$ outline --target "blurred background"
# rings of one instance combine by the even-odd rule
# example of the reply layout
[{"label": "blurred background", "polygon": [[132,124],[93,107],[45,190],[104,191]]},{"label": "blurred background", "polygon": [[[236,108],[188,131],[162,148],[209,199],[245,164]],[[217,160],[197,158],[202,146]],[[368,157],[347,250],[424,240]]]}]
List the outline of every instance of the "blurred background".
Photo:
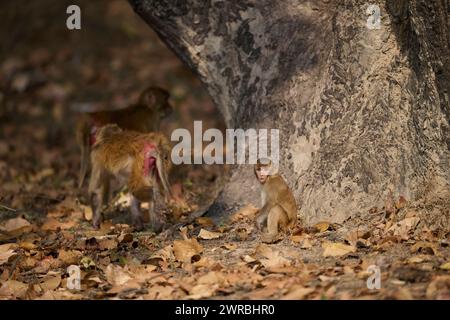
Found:
[{"label": "blurred background", "polygon": [[[26,214],[45,213],[49,204],[56,203],[68,196],[79,197],[84,203],[83,193],[76,188],[79,165],[79,151],[75,141],[75,122],[77,118],[77,105],[89,103],[96,104],[105,109],[125,107],[135,102],[140,92],[150,85],[161,86],[169,91],[175,111],[171,118],[163,123],[163,130],[169,137],[172,129],[181,128],[193,129],[193,120],[202,120],[204,130],[212,127],[224,130],[224,122],[200,82],[158,38],[154,32],[136,15],[126,0],[69,1],[63,0],[44,0],[34,1],[20,0],[16,1],[2,1],[0,5],[0,31],[2,42],[0,49],[0,204],[17,211],[0,209],[3,218],[23,210]],[[172,178],[173,182],[194,207],[211,201],[220,186],[219,180],[223,177],[224,166],[196,166],[176,166]],[[81,7],[81,30],[68,30],[66,26],[66,7],[74,3]]]}]

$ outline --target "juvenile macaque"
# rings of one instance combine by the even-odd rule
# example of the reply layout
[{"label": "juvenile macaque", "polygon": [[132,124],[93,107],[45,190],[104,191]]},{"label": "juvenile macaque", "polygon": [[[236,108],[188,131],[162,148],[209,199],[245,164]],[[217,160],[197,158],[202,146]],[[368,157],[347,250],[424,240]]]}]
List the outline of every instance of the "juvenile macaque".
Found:
[{"label": "juvenile macaque", "polygon": [[261,193],[262,207],[256,219],[256,223],[259,230],[264,230],[267,226],[267,232],[262,234],[262,241],[266,243],[272,243],[278,240],[280,230],[284,231],[295,226],[297,221],[297,206],[292,193],[285,181],[280,175],[274,173],[272,164],[270,160],[265,158],[260,158],[257,162],[254,167],[255,174],[262,187]]},{"label": "juvenile macaque", "polygon": [[122,186],[126,184],[131,195],[131,216],[134,227],[140,231],[143,227],[143,219],[140,208],[141,202],[150,202],[150,221],[155,231],[159,231],[163,224],[161,219],[155,211],[153,205],[160,195],[161,190],[166,197],[171,195],[168,179],[168,173],[171,167],[170,154],[170,145],[168,140],[162,133],[142,133],[123,130],[113,123],[100,128],[96,136],[96,140],[91,152],[91,161],[92,167],[89,185],[89,195],[93,212],[93,228],[98,228],[102,220],[102,210],[109,200],[109,188],[111,179],[115,177]]},{"label": "juvenile macaque", "polygon": [[168,101],[169,97],[169,93],[163,89],[156,87],[150,87],[141,93],[137,104],[132,105],[125,109],[110,111],[84,112],[78,123],[76,133],[77,142],[81,151],[81,162],[79,176],[79,188],[83,185],[84,179],[89,167],[89,158],[91,147],[95,142],[98,129],[107,124],[117,124],[120,128],[144,133],[149,132],[158,131],[160,127],[160,121],[170,115],[173,109]]}]

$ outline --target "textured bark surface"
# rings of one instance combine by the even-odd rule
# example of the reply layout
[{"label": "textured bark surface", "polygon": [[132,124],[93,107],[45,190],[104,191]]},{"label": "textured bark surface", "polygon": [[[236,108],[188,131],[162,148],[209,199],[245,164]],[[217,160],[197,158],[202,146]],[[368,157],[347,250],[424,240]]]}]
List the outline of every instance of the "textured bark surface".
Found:
[{"label": "textured bark surface", "polygon": [[[395,196],[402,195],[409,200],[430,203],[446,201],[450,198],[450,150],[449,62],[449,6],[446,0],[385,1],[370,1],[381,7],[381,30],[369,30],[366,25],[366,1],[351,0],[343,1],[260,0],[256,1],[170,0],[129,0],[134,9],[191,68],[198,73],[230,128],[280,128],[281,172],[293,189],[301,208],[301,213],[307,222],[327,219],[338,222],[351,215],[365,213],[372,206],[382,207],[390,189]],[[258,203],[257,189],[251,166],[243,165],[235,168],[229,182],[210,211],[224,213],[249,202]]]}]

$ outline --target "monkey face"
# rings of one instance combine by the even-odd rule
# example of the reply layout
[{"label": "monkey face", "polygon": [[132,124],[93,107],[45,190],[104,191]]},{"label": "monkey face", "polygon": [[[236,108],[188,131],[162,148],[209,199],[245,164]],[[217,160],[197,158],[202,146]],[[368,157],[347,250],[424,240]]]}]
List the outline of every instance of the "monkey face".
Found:
[{"label": "monkey face", "polygon": [[269,171],[270,167],[268,166],[263,166],[259,165],[261,166],[255,166],[255,174],[258,180],[261,184],[264,184],[266,181],[269,175]]},{"label": "monkey face", "polygon": [[161,88],[157,87],[149,87],[142,93],[139,100],[141,104],[145,105],[151,109],[157,110],[161,118],[165,118],[172,114],[173,107],[168,101],[170,97],[169,93],[165,90]]}]

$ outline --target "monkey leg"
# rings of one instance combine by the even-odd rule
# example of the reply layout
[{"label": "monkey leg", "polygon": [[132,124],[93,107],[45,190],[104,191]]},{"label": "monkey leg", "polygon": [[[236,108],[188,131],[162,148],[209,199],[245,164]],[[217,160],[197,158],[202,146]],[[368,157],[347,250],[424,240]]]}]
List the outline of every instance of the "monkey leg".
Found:
[{"label": "monkey leg", "polygon": [[93,219],[92,221],[93,227],[98,230],[101,223],[102,218],[101,213],[99,199],[98,193],[96,192],[94,192],[90,194],[89,199],[90,203],[93,213]]},{"label": "monkey leg", "polygon": [[141,209],[141,203],[136,197],[132,195],[131,198],[131,214],[132,222],[136,230],[141,231],[143,228],[143,219]]},{"label": "monkey leg", "polygon": [[262,242],[267,243],[272,243],[278,240],[279,233],[279,229],[284,227],[289,223],[288,218],[286,213],[282,207],[276,205],[270,209],[267,219],[267,232],[261,236]]},{"label": "monkey leg", "polygon": [[268,209],[264,207],[260,210],[260,214],[256,217],[256,224],[257,228],[259,231],[263,231],[265,228],[267,224],[267,222],[269,211]]},{"label": "monkey leg", "polygon": [[160,215],[158,213],[159,209],[160,211],[159,201],[161,196],[157,187],[154,191],[153,189],[153,196],[152,194],[153,201],[151,201],[151,203],[149,207],[149,216],[150,222],[154,231],[157,232],[161,232],[163,228],[164,224],[164,222]]},{"label": "monkey leg", "polygon": [[96,170],[91,177],[90,186],[90,199],[91,205],[93,212],[93,227],[98,230],[100,226],[103,219],[102,213],[105,206],[107,205],[110,192],[110,177]]}]

